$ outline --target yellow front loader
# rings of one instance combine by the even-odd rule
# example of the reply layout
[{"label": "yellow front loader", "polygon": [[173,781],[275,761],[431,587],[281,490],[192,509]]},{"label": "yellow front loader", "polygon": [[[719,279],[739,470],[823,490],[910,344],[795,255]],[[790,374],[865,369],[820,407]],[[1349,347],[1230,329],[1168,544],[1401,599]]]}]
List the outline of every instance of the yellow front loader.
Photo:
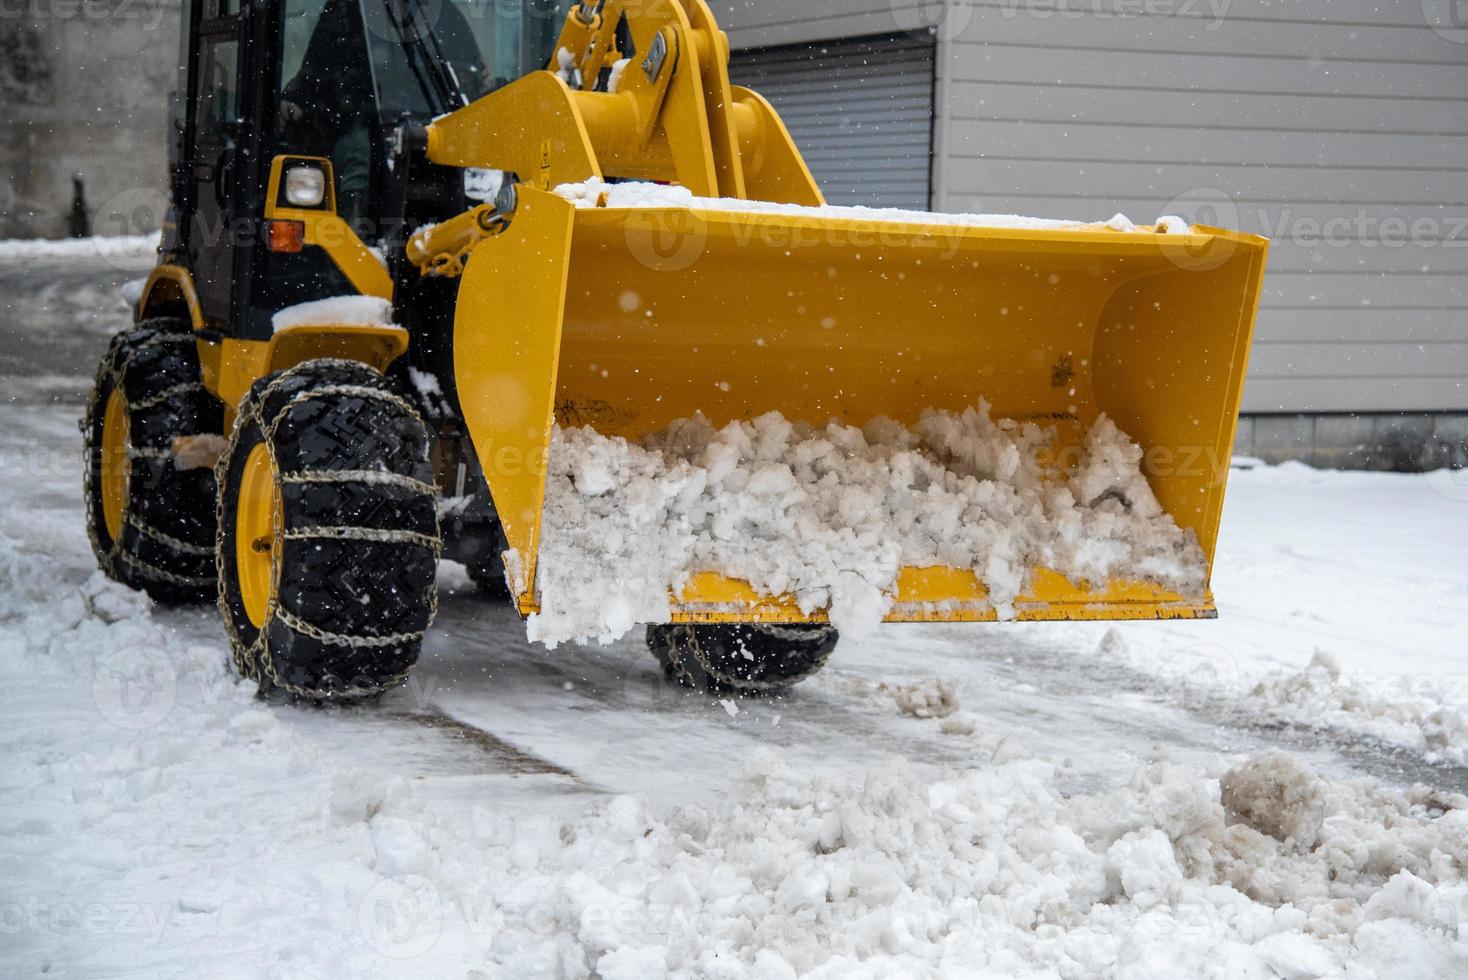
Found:
[{"label": "yellow front loader", "polygon": [[[306,103],[313,55],[359,36],[373,72],[380,123],[359,141],[339,124],[312,142],[300,135],[236,141],[215,163],[226,213],[258,221],[259,237],[224,265],[197,241],[200,201],[220,188],[176,187],[180,222],[139,308],[151,337],[188,335],[202,385],[182,449],[207,441],[211,411],[232,425],[217,468],[217,520],[206,523],[217,574],[168,566],[167,539],[202,557],[205,537],[151,526],[128,496],[135,458],[173,498],[189,493],[174,443],[132,444],[123,407],[158,397],[157,383],[129,388],[126,343],[104,365],[92,415],[93,533],[104,568],[165,598],[216,585],[241,669],[269,686],[320,699],[362,697],[399,680],[412,664],[436,603],[431,568],[442,553],[461,558],[489,588],[506,587],[522,615],[538,611],[537,570],[553,426],[580,425],[636,442],[698,412],[717,425],[778,411],[793,422],[862,424],[878,415],[913,424],[929,409],[960,412],[985,398],[998,418],[1044,421],[1075,442],[1104,413],[1142,446],[1149,483],[1167,513],[1196,536],[1211,570],[1266,252],[1264,240],[1225,230],[966,220],[829,208],[778,115],[760,95],[729,83],[728,42],[702,0],[606,0],[555,10],[558,33],[522,43],[547,65],[507,82],[466,83],[495,73],[464,44],[484,26],[433,17],[419,0],[330,0],[310,40],[293,42],[288,0],[265,31],[263,72],[277,82],[253,113],[280,133],[324,110]],[[648,638],[671,678],[715,690],[778,691],[821,666],[836,640],[823,615],[709,568],[689,578]],[[1075,581],[1037,567],[1013,610],[1025,620],[1203,618],[1215,615],[1210,593],[1178,594],[1149,581]],[[905,567],[894,583],[889,621],[982,621],[998,614],[969,568]],[[354,293],[392,303],[393,313],[365,323],[350,305],[288,303]],[[616,206],[620,180],[676,187],[655,206]],[[362,3],[364,28],[349,17],[318,47],[333,8]],[[388,96],[384,78],[413,79],[423,103]],[[197,76],[208,81],[209,36],[194,25]],[[190,89],[195,126],[204,126],[207,87]],[[355,444],[386,430],[395,434],[370,452]],[[368,146],[376,168],[362,181],[359,163]],[[457,502],[428,513],[435,491]]]}]

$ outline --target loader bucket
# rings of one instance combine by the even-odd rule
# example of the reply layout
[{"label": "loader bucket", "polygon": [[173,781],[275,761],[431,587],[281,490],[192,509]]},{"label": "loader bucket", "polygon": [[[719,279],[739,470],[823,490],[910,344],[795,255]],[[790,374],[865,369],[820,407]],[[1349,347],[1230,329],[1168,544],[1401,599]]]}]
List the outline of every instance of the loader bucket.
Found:
[{"label": "loader bucket", "polygon": [[[773,411],[820,426],[833,419],[859,426],[877,415],[912,424],[929,408],[960,412],[985,397],[997,416],[1059,423],[1077,438],[1103,412],[1144,447],[1147,473],[1160,502],[1182,527],[1194,529],[1211,568],[1267,246],[1264,239],[1202,228],[1184,236],[1091,227],[1033,230],[895,224],[797,213],[742,213],[695,209],[578,208],[551,194],[526,188],[509,228],[475,247],[460,288],[455,337],[457,385],[466,420],[512,549],[520,611],[536,612],[535,571],[551,424],[584,425],[634,441],[700,411],[716,425]],[[1015,608],[1021,620],[1203,618],[1215,615],[1211,595],[1182,596],[1144,582],[1074,582],[1039,568]],[[997,618],[982,585],[969,569],[905,568],[888,621],[977,621]],[[675,622],[811,622],[788,597],[762,595],[710,570],[672,598]]]}]

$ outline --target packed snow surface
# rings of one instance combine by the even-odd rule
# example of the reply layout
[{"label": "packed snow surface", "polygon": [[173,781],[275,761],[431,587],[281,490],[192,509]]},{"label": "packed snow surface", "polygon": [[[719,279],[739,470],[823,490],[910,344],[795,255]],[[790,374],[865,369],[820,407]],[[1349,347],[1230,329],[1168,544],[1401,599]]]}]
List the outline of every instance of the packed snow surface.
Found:
[{"label": "packed snow surface", "polygon": [[[1051,219],[1008,214],[935,213],[900,209],[826,205],[817,207],[742,199],[697,197],[685,187],[641,182],[608,184],[596,177],[586,182],[559,185],[553,192],[582,208],[604,207],[621,208],[694,208],[700,210],[898,223],[928,226],[1044,230],[1069,229],[1107,229],[1129,232],[1144,231],[1120,213],[1104,223]],[[1180,218],[1169,216],[1158,219],[1156,230],[1165,234],[1189,234],[1192,228]]]},{"label": "packed snow surface", "polygon": [[277,331],[306,326],[352,325],[356,326],[387,327],[393,325],[393,306],[390,301],[376,297],[359,295],[348,295],[301,303],[281,310],[272,316],[272,327]]},{"label": "packed snow surface", "polygon": [[670,597],[696,572],[713,571],[750,582],[763,595],[792,595],[806,613],[829,608],[832,623],[849,632],[875,626],[891,608],[893,586],[902,567],[945,566],[970,569],[980,578],[1001,618],[1015,618],[1014,604],[1035,568],[1050,568],[1079,583],[1142,578],[1190,595],[1203,591],[1207,564],[1195,536],[1163,511],[1140,469],[1142,451],[1104,415],[1089,429],[1074,465],[1060,465],[1059,432],[1052,426],[991,419],[987,403],[959,414],[930,411],[911,429],[884,418],[858,428],[834,422],[821,429],[790,422],[776,412],[716,429],[702,417],[681,421],[639,445],[586,428],[558,429],[553,436],[536,582],[542,611],[529,622],[531,637],[552,645],[569,640],[615,641],[639,623],[668,621]]},{"label": "packed snow surface", "polygon": [[1066,793],[1055,762],[985,752],[964,769],[922,771],[897,756],[824,772],[764,750],[730,766],[722,794],[659,807],[633,795],[606,795],[573,813],[499,810],[493,791],[466,807],[425,792],[413,781],[348,767],[315,748],[303,712],[258,704],[220,650],[186,642],[154,619],[146,599],[101,579],[64,585],[48,562],[0,534],[0,658],[22,685],[3,689],[6,829],[0,848],[8,879],[3,921],[18,953],[6,975],[50,976],[52,964],[84,959],[93,975],[243,976],[411,976],[620,978],[982,976],[1024,978],[1397,978],[1453,980],[1468,970],[1468,800],[1423,789],[1389,790],[1368,780],[1330,781],[1281,751],[1258,754],[1210,777],[1157,752],[1118,786]]}]

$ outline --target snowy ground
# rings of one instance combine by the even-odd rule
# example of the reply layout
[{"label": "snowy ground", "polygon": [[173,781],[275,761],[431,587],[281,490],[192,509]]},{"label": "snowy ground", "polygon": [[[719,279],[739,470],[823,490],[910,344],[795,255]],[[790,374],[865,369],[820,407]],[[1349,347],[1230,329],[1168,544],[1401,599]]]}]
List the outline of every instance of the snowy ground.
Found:
[{"label": "snowy ground", "polygon": [[958,976],[987,977],[1468,977],[1468,487],[1450,478],[1323,473],[1292,466],[1235,473],[1215,584],[1222,618],[1216,623],[890,627],[843,645],[824,674],[781,701],[712,703],[665,687],[637,643],[546,652],[527,643],[517,618],[472,596],[461,570],[445,568],[443,609],[413,683],[374,707],[326,712],[262,705],[226,671],[223,637],[212,611],[162,611],[94,576],[79,505],[79,398],[107,335],[127,321],[114,290],[146,269],[146,259],[112,256],[85,266],[0,260],[0,367],[8,391],[0,454],[0,977]]}]

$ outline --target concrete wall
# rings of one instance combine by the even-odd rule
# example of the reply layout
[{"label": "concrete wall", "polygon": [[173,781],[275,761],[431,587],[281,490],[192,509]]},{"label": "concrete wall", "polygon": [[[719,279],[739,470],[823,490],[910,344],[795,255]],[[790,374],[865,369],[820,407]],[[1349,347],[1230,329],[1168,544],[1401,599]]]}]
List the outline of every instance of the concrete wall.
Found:
[{"label": "concrete wall", "polygon": [[179,16],[179,0],[17,0],[0,6],[0,237],[60,237],[66,235],[73,194],[72,175],[81,173],[96,234],[135,234],[158,227],[166,182],[166,95],[175,87]]}]

